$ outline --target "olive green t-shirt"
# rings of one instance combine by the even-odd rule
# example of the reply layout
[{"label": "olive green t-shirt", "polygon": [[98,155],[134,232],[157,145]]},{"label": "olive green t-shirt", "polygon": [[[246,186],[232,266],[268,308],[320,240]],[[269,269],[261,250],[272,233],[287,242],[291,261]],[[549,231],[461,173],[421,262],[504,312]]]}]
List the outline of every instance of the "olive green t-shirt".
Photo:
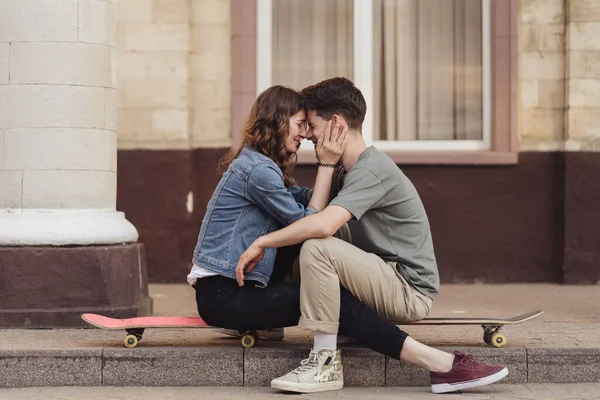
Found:
[{"label": "olive green t-shirt", "polygon": [[344,176],[342,188],[330,204],[343,207],[353,215],[353,220],[349,223],[352,235],[352,244],[367,252],[375,254],[396,266],[396,272],[413,285],[418,291],[435,300],[439,292],[439,275],[433,245],[429,222],[422,202],[413,184],[387,155],[378,151],[375,147],[371,146],[360,155],[355,165]]}]

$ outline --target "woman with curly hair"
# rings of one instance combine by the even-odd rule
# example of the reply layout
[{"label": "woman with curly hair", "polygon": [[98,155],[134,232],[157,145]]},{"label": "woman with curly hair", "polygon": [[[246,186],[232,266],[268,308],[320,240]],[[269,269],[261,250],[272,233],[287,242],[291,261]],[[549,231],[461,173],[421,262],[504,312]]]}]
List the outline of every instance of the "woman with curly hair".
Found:
[{"label": "woman with curly hair", "polygon": [[329,124],[327,134],[314,143],[319,165],[314,189],[297,187],[291,175],[301,140],[313,138],[306,130],[306,112],[301,94],[293,90],[282,86],[273,86],[259,95],[252,107],[244,129],[243,141],[239,148],[223,157],[219,163],[221,172],[227,167],[210,200],[202,223],[193,257],[193,265],[187,281],[195,288],[199,315],[210,325],[242,331],[269,329],[297,325],[299,317],[299,283],[282,281],[300,250],[300,246],[267,250],[263,259],[256,263],[253,270],[244,277],[248,283],[241,288],[236,281],[236,265],[243,251],[259,237],[289,225],[302,218],[323,210],[327,205],[334,169],[346,145],[348,129],[340,123]]}]

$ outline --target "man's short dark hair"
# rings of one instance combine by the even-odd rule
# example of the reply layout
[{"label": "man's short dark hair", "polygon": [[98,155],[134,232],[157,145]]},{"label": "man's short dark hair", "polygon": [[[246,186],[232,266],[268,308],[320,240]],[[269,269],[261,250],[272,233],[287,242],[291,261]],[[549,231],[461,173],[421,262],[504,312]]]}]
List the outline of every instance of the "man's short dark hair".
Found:
[{"label": "man's short dark hair", "polygon": [[350,129],[360,129],[365,118],[367,108],[365,99],[361,92],[350,79],[340,77],[328,79],[306,88],[301,91],[305,101],[306,108],[316,110],[317,115],[329,121],[334,114],[338,114],[346,119]]}]

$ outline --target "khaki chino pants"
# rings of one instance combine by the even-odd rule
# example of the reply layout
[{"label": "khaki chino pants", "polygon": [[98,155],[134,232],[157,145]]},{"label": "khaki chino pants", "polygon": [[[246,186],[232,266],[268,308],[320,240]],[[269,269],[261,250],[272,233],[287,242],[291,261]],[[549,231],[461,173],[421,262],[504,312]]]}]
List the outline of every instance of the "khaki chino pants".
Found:
[{"label": "khaki chino pants", "polygon": [[322,239],[310,239],[303,244],[299,258],[301,284],[300,297],[301,317],[298,326],[304,329],[331,334],[338,334],[340,307],[340,283],[357,298],[390,322],[399,323],[419,320],[426,317],[432,305],[432,299],[418,291],[395,271],[395,264],[386,262],[375,254],[365,252],[352,244],[334,237]]}]

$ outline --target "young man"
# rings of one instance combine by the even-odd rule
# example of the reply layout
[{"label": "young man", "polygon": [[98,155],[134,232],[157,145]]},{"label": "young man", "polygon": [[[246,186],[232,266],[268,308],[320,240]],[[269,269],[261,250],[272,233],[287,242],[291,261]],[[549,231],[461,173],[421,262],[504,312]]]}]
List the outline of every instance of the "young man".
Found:
[{"label": "young man", "polygon": [[[439,278],[428,220],[423,206],[414,186],[389,157],[372,147],[367,148],[360,132],[366,112],[366,104],[361,92],[346,78],[332,78],[302,90],[308,108],[309,136],[314,141],[322,135],[328,120],[341,121],[349,126],[349,139],[340,161],[346,173],[341,191],[322,212],[302,219],[283,229],[258,238],[240,258],[236,272],[238,283],[243,286],[243,277],[262,257],[266,248],[287,246],[305,241],[300,252],[300,271],[301,279],[300,298],[301,316],[298,327],[314,331],[314,346],[308,358],[297,369],[272,381],[272,388],[307,393],[343,388],[343,372],[340,352],[337,348],[338,329],[344,334],[344,318],[340,319],[340,297],[346,289],[386,320],[398,323],[422,319],[427,315],[439,289]],[[355,336],[359,342],[392,357],[416,364],[430,371],[433,393],[442,393],[489,384],[504,378],[509,373],[505,367],[484,365],[459,352],[451,354],[426,346],[411,338],[394,324],[384,321],[375,326],[365,323]],[[353,244],[331,237],[341,226],[351,220]],[[353,315],[354,324],[360,323],[360,316]]]}]

